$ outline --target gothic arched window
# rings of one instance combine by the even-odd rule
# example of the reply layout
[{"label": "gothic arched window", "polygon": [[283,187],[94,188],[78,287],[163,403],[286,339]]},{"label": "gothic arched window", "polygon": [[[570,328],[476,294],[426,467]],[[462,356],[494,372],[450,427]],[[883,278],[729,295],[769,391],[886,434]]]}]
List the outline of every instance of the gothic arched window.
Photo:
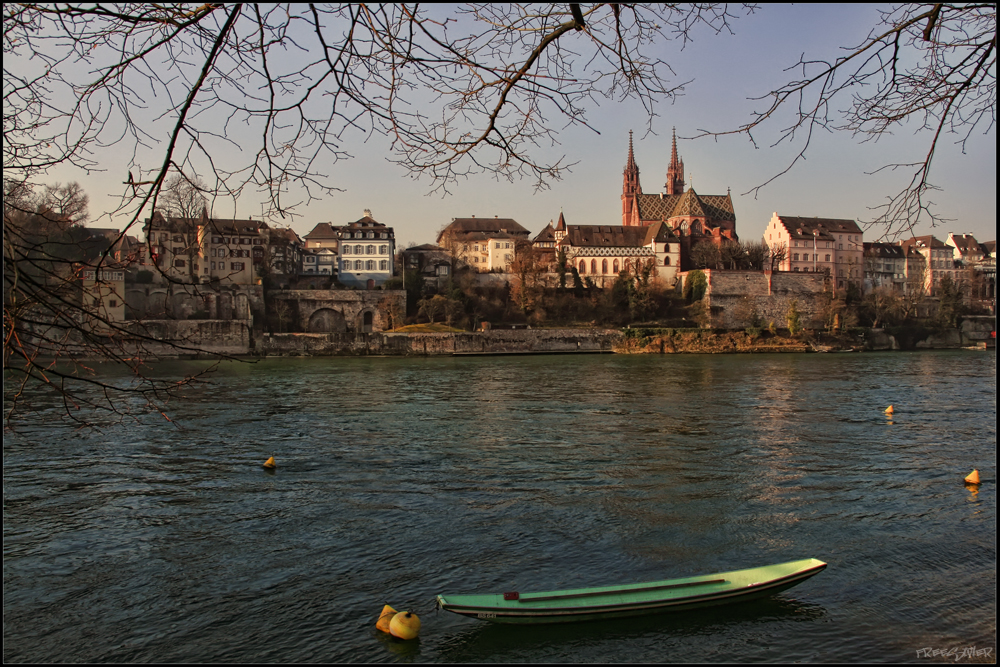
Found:
[{"label": "gothic arched window", "polygon": [[602,261],[602,274],[607,274],[608,272],[608,263],[606,259]]},{"label": "gothic arched window", "polygon": [[619,262],[616,258],[613,262],[613,273],[617,275],[620,271],[619,266]]},{"label": "gothic arched window", "polygon": [[591,271],[592,275],[597,273],[597,269],[596,260],[592,258],[590,266]]},{"label": "gothic arched window", "polygon": [[670,257],[668,256],[664,258],[664,266],[670,266]]},{"label": "gothic arched window", "polygon": [[579,273],[581,274],[585,274],[586,272],[586,262],[582,259],[579,264]]}]

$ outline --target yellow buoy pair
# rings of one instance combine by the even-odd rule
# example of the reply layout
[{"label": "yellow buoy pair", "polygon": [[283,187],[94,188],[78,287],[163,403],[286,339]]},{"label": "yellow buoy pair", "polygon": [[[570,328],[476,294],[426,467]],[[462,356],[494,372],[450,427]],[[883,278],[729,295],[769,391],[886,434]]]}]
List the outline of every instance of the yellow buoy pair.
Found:
[{"label": "yellow buoy pair", "polygon": [[390,605],[386,604],[383,609],[376,624],[376,628],[382,631],[390,634],[394,637],[405,640],[413,639],[418,636],[420,628],[420,621],[416,614],[407,611],[403,612],[397,612]]}]

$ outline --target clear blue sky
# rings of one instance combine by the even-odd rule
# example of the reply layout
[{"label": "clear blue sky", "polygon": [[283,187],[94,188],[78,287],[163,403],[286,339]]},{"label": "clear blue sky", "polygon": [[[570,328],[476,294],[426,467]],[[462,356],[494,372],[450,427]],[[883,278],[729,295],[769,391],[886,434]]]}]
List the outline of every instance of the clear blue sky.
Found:
[{"label": "clear blue sky", "polygon": [[[839,47],[859,44],[878,20],[871,4],[767,6],[732,23],[735,35],[699,32],[682,52],[679,41],[663,43],[661,56],[671,64],[679,81],[694,79],[674,105],[660,105],[653,127],[657,135],[645,135],[646,117],[638,102],[606,102],[590,109],[589,122],[600,134],[585,128],[569,128],[559,132],[560,145],[544,155],[563,155],[577,166],[549,190],[535,194],[530,179],[510,183],[482,175],[450,186],[451,196],[429,195],[431,182],[411,179],[402,168],[387,161],[388,139],[377,136],[347,145],[356,158],[330,166],[331,181],[345,191],[301,210],[290,226],[303,235],[320,222],[342,224],[358,219],[368,207],[377,220],[395,228],[398,245],[433,243],[439,230],[454,217],[510,217],[536,233],[563,211],[570,224],[621,224],[620,197],[630,129],[635,130],[635,152],[645,193],[661,192],[670,153],[670,128],[677,127],[679,151],[687,169],[686,179],[700,194],[724,194],[731,187],[737,219],[737,233],[744,240],[759,240],[772,213],[866,220],[874,216],[868,211],[909,182],[909,172],[866,174],[887,163],[921,160],[930,138],[905,127],[873,144],[863,144],[844,133],[816,136],[804,162],[754,196],[742,194],[784,169],[798,149],[791,147],[770,148],[784,124],[774,122],[758,135],[758,150],[743,136],[689,140],[700,129],[718,131],[735,129],[763,104],[747,99],[765,94],[795,76],[782,71],[802,55],[832,60]],[[917,229],[944,239],[949,231],[974,234],[980,242],[996,238],[996,138],[980,132],[968,143],[965,154],[946,136],[936,158],[931,181],[943,189],[932,196],[939,214],[955,222]],[[112,168],[112,174],[90,176],[64,169],[53,171],[47,181],[79,180],[91,198],[91,211],[96,227],[122,223],[97,216],[114,205],[112,196],[121,192],[120,168]],[[216,216],[258,216],[261,205],[245,196],[236,205],[216,207]],[[865,240],[876,240],[882,232],[866,231]]]}]

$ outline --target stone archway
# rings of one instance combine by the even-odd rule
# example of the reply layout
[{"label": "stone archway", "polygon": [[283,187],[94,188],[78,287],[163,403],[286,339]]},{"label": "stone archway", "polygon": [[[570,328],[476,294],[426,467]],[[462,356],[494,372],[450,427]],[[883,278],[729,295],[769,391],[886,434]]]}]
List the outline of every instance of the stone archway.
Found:
[{"label": "stone archway", "polygon": [[322,308],[317,310],[310,316],[307,327],[307,332],[312,333],[342,333],[347,331],[347,324],[343,314],[338,311],[327,308]]}]

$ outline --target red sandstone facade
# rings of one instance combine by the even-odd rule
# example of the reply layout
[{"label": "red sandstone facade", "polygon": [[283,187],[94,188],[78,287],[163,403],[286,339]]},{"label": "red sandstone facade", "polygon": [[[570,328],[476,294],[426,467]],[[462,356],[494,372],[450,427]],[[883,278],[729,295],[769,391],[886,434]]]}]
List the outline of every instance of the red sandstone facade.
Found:
[{"label": "red sandstone facade", "polygon": [[698,195],[691,186],[685,191],[684,162],[678,157],[675,132],[672,141],[671,159],[666,173],[665,192],[649,195],[642,192],[638,166],[635,160],[631,130],[630,133],[628,155],[623,175],[622,210],[622,226],[648,226],[658,222],[664,222],[681,238],[682,260],[686,267],[689,251],[693,245],[708,239],[717,244],[725,239],[738,240],[735,215],[731,195]]}]

